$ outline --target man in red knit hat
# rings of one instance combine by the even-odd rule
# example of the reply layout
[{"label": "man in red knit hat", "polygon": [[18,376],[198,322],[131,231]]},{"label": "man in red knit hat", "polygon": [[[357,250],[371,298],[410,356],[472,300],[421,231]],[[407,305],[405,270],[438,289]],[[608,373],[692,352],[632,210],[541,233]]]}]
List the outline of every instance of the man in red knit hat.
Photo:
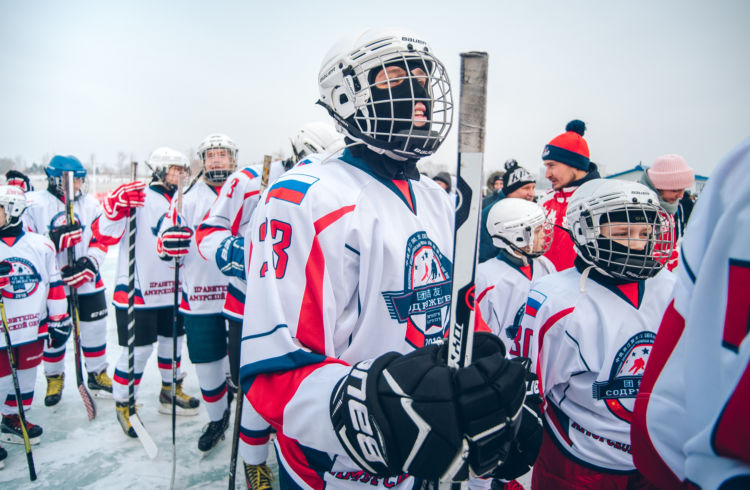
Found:
[{"label": "man in red knit hat", "polygon": [[555,266],[558,271],[572,267],[576,255],[573,247],[573,243],[566,230],[567,226],[565,218],[569,198],[578,187],[585,182],[600,177],[596,164],[590,161],[588,144],[583,137],[586,127],[584,122],[579,120],[573,120],[566,125],[566,131],[552,139],[545,147],[542,156],[546,170],[545,177],[551,182],[553,189],[542,199],[541,203],[549,219],[555,226],[552,244],[549,250],[545,255]]}]

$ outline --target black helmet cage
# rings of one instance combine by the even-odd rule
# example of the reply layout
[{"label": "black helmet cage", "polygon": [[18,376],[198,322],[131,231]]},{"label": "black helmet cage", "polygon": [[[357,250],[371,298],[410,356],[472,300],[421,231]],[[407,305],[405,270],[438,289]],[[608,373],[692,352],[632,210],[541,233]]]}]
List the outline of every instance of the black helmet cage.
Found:
[{"label": "black helmet cage", "polygon": [[[639,280],[650,278],[657,274],[665,265],[671,255],[673,248],[673,228],[669,215],[657,204],[634,203],[624,205],[620,204],[615,208],[602,207],[598,209],[582,211],[579,223],[570,223],[570,233],[583,260],[587,263],[606,275],[620,279]],[[620,238],[620,241],[626,240],[628,245],[618,244],[613,238],[602,235],[602,228],[614,225],[646,225],[650,226],[648,237],[644,239],[629,237]],[[646,240],[643,252],[633,248],[629,245]]]}]

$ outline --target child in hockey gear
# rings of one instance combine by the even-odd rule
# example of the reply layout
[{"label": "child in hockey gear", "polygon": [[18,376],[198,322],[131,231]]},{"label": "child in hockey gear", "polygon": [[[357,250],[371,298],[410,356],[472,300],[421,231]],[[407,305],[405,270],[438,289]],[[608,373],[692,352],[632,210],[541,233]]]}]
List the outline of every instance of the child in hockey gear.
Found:
[{"label": "child in hockey gear", "polygon": [[529,341],[520,337],[520,325],[526,300],[532,281],[555,271],[554,265],[542,255],[549,249],[552,236],[551,226],[540,205],[523,199],[506,198],[493,205],[488,214],[486,229],[499,253],[496,257],[480,264],[477,269],[476,284],[479,329],[490,331],[502,339],[510,356],[529,357]]},{"label": "child in hockey gear", "polygon": [[[180,313],[184,317],[188,352],[197,374],[205,407],[210,421],[199,438],[198,447],[201,452],[212,450],[223,437],[229,422],[229,405],[227,379],[226,374],[228,369],[226,321],[222,314],[229,279],[217,269],[214,263],[201,257],[193,237],[193,232],[208,214],[222,186],[237,167],[237,147],[228,136],[221,134],[210,134],[198,146],[198,154],[203,166],[203,177],[183,196],[180,226],[169,227],[161,235],[163,254],[171,258],[180,257],[184,265],[181,270],[181,294]],[[169,393],[162,391],[162,400],[169,402]],[[170,215],[176,211],[173,203]]]},{"label": "child in hockey gear", "polygon": [[600,177],[596,164],[590,161],[588,144],[583,137],[586,129],[585,123],[579,120],[573,120],[566,125],[566,131],[552,139],[545,147],[542,156],[545,168],[545,177],[551,182],[553,189],[540,201],[548,217],[555,227],[551,247],[546,255],[553,263],[558,271],[572,267],[576,254],[570,237],[565,230],[563,221],[565,217],[569,199],[573,193],[579,186],[588,181]]},{"label": "child in hockey gear", "polygon": [[467,456],[475,472],[490,472],[508,455],[525,394],[524,370],[507,360],[500,339],[478,333],[474,340],[489,340],[485,349],[475,345],[476,364],[453,371],[447,368],[438,343],[445,337],[449,323],[455,204],[434,180],[419,175],[417,160],[436,151],[449,132],[452,119],[451,92],[445,69],[426,42],[409,32],[371,30],[335,46],[324,59],[319,76],[320,101],[346,135],[349,148],[323,162],[296,166],[270,186],[259,203],[245,238],[252,250],[247,267],[247,299],[243,329],[241,385],[249,402],[276,428],[280,487],[371,488],[371,482],[405,489],[420,484],[419,478],[450,477],[466,467],[460,455],[464,439],[475,434],[484,451],[472,443]]},{"label": "child in hockey gear", "polygon": [[690,223],[681,245],[680,266],[676,268],[676,284],[661,322],[649,362],[646,367],[635,406],[631,431],[633,458],[637,469],[660,488],[695,488],[750,489],[750,425],[747,420],[750,404],[750,344],[748,338],[750,287],[750,251],[747,231],[750,225],[750,139],[746,139],[716,165],[690,219]]},{"label": "child in hockey gear", "polygon": [[[285,170],[288,170],[311,154],[330,152],[344,148],[344,142],[343,135],[336,131],[335,127],[328,122],[316,121],[305,124],[291,139],[292,152],[293,154],[291,158],[284,162]],[[269,180],[273,182],[275,178]]]},{"label": "child in hockey gear", "polygon": [[[136,226],[135,237],[135,324],[134,379],[136,391],[146,363],[152,352],[154,342],[158,345],[158,364],[163,386],[169,395],[171,413],[173,295],[174,291],[174,262],[161,260],[156,252],[159,231],[164,222],[181,174],[185,174],[190,167],[186,157],[179,152],[168,148],[159,148],[152,153],[147,163],[152,170],[152,179],[148,186],[140,182],[133,182],[120,186],[105,199],[104,212],[93,224],[96,239],[108,245],[120,244],[120,252],[113,300],[116,310],[116,319],[119,343],[123,348],[115,369],[113,396],[115,401],[125,405],[125,409],[117,407],[117,416],[125,432],[130,435],[130,423],[127,410],[128,392],[128,339],[127,335],[128,317],[128,240],[122,238],[127,235],[128,217],[131,212],[135,213]],[[197,400],[184,394],[180,383],[176,388],[180,394],[177,399],[179,415],[196,413]],[[180,315],[177,327],[177,352],[181,352],[184,329]],[[178,379],[182,381],[178,354],[177,361]],[[159,400],[161,405],[164,395],[160,393]]]},{"label": "child in hockey gear", "polygon": [[[543,399],[545,429],[541,450],[532,475],[532,488],[653,488],[635,468],[630,448],[630,421],[641,378],[651,353],[658,326],[674,284],[674,276],[663,270],[671,242],[662,239],[671,224],[655,193],[639,183],[617,180],[595,179],[580,186],[569,199],[566,217],[577,255],[574,268],[546,276],[534,281],[526,304],[522,335],[532,340],[531,354]],[[659,247],[666,252],[657,259],[653,253]]]},{"label": "child in hockey gear", "polygon": [[[77,157],[56,155],[45,169],[48,179],[48,189],[27,193],[29,206],[24,216],[25,223],[31,230],[49,237],[58,253],[56,257],[66,288],[75,288],[78,295],[80,326],[80,338],[88,379],[88,386],[94,395],[111,397],[112,381],[106,371],[108,365],[106,357],[106,324],[107,310],[104,286],[99,273],[99,265],[106,257],[107,247],[95,238],[92,225],[95,220],[102,212],[102,207],[98,200],[83,192],[87,172]],[[67,344],[63,341],[55,345],[48,345],[44,352],[44,367],[47,380],[46,406],[54,406],[60,401],[65,380],[64,363]],[[69,223],[66,211],[63,187],[64,172],[74,172],[74,197],[73,206],[75,222]],[[75,262],[69,263],[68,250],[72,246],[74,250]]]},{"label": "child in hockey gear", "polygon": [[[13,374],[7,352],[0,352],[0,396],[2,419],[0,423],[0,440],[13,443],[23,443],[20,417],[18,413],[18,403],[26,410],[31,407],[37,367],[41,361],[44,338],[55,345],[69,336],[71,328],[70,319],[67,312],[67,303],[55,256],[55,246],[44,236],[25,231],[21,219],[27,203],[26,198],[22,190],[15,186],[1,185],[0,190],[0,274],[7,279],[1,291],[4,315],[2,328],[8,329],[12,346],[6,344],[5,336],[0,336],[0,351],[12,348],[16,365]],[[26,427],[32,443],[37,445],[43,430],[27,420]],[[10,375],[17,376],[22,398],[17,400]]]}]

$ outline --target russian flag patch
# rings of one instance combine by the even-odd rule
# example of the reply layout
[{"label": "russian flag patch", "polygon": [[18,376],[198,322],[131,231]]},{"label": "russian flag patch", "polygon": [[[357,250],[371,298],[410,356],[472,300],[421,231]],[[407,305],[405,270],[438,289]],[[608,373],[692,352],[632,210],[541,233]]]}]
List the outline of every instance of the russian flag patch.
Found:
[{"label": "russian flag patch", "polygon": [[540,292],[535,289],[530,290],[525,309],[525,313],[533,317],[536,317],[538,310],[546,300],[547,296]]},{"label": "russian flag patch", "polygon": [[281,178],[274,183],[266,194],[266,204],[272,198],[278,199],[299,205],[312,185],[319,180],[317,177],[301,174],[296,174],[285,178]]}]

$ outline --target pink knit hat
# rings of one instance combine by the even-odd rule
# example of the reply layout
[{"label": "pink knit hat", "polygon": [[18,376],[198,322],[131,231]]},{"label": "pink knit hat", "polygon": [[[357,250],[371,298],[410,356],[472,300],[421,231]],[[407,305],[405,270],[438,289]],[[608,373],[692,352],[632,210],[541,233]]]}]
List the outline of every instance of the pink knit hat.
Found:
[{"label": "pink knit hat", "polygon": [[686,189],[692,186],[694,182],[694,170],[688,166],[686,161],[682,156],[674,154],[667,154],[657,158],[652,165],[647,171],[648,176],[651,180],[655,188],[661,190],[671,190]]}]

